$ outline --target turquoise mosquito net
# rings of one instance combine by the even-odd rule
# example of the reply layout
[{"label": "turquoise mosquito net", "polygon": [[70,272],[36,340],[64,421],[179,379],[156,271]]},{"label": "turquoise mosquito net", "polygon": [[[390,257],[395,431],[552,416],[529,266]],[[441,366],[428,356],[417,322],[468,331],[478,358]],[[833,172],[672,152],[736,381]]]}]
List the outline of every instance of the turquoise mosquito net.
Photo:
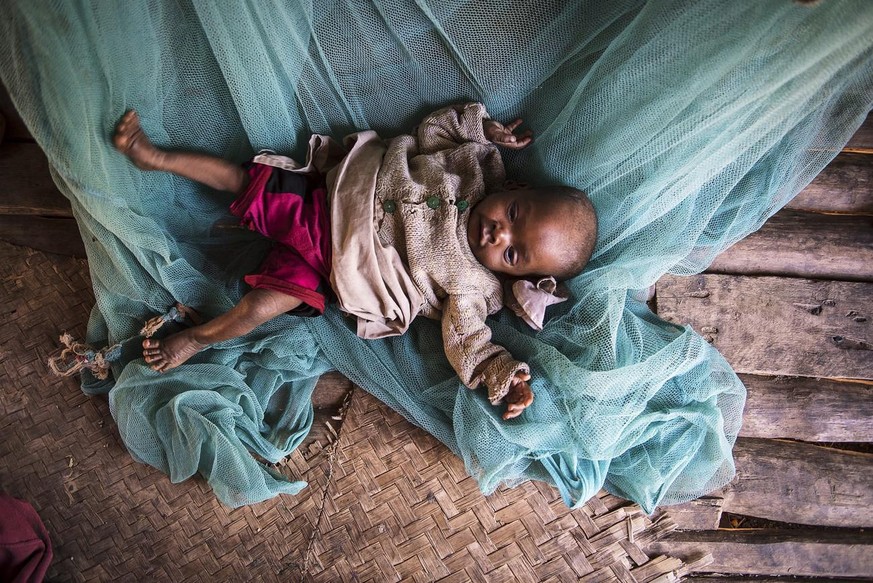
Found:
[{"label": "turquoise mosquito net", "polygon": [[[728,483],[734,472],[731,450],[740,427],[746,390],[721,355],[692,330],[664,322],[646,307],[645,291],[663,275],[702,272],[717,254],[757,228],[818,174],[861,123],[873,104],[873,4],[866,0],[804,3],[787,0],[529,1],[441,0],[244,2],[184,0],[148,2],[9,0],[0,19],[0,74],[18,110],[49,159],[56,184],[70,200],[86,246],[96,299],[86,338],[93,347],[123,343],[109,380],[83,375],[83,391],[108,394],[113,417],[131,455],[180,481],[200,473],[228,506],[250,504],[305,487],[256,460],[278,461],[297,447],[313,423],[311,397],[318,375],[334,368],[433,435],[460,457],[484,493],[531,478],[554,484],[571,507],[581,504],[601,488],[639,503],[646,511],[698,497]],[[522,117],[537,136],[533,147],[505,156],[509,177],[534,183],[564,183],[587,190],[599,212],[601,233],[592,264],[569,284],[572,300],[549,309],[544,330],[535,333],[508,312],[490,319],[495,340],[532,365],[536,401],[520,418],[506,422],[480,391],[464,389],[443,356],[438,323],[420,318],[404,337],[364,342],[335,308],[317,320],[282,316],[242,338],[218,344],[164,375],[151,372],[137,351],[142,322],[179,301],[210,317],[228,309],[245,293],[239,278],[257,265],[269,243],[248,232],[215,228],[228,218],[226,196],[168,174],[140,172],[110,146],[111,129],[124,111],[135,107],[154,142],[165,147],[204,151],[242,162],[264,147],[300,158],[311,132],[337,135],[370,127],[386,137],[410,129],[423,114],[461,99],[483,101],[496,119]]]}]

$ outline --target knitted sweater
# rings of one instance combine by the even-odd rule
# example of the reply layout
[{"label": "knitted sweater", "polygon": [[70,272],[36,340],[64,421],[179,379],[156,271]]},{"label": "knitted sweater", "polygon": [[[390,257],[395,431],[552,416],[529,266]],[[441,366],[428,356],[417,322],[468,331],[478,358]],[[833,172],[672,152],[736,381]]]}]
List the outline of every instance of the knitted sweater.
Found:
[{"label": "knitted sweater", "polygon": [[[326,173],[331,211],[332,264],[331,283],[341,309],[357,318],[357,334],[367,339],[402,334],[418,314],[441,320],[445,354],[464,384],[473,389],[485,383],[491,403],[498,404],[508,392],[513,377],[518,371],[530,372],[527,364],[515,360],[505,349],[491,342],[491,332],[484,319],[502,308],[502,286],[496,277],[476,260],[469,247],[466,230],[471,207],[504,182],[505,173],[499,151],[484,137],[483,120],[488,118],[484,105],[473,103],[444,108],[427,116],[411,135],[402,135],[386,141],[370,130],[346,136],[341,147],[325,136],[312,136],[308,164],[298,172],[313,168]],[[280,162],[260,160],[277,166]]]}]

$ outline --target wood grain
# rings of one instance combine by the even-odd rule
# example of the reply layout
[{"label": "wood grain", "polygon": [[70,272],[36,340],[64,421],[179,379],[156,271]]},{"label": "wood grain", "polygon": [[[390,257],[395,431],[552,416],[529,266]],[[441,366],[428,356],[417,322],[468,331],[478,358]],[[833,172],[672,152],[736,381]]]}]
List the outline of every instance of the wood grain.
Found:
[{"label": "wood grain", "polygon": [[687,503],[666,507],[661,510],[676,524],[678,529],[685,530],[714,530],[718,528],[722,516],[723,498],[719,496],[705,496]]},{"label": "wood grain", "polygon": [[803,190],[787,204],[787,208],[810,211],[864,214],[873,214],[873,155],[867,154],[841,153]]},{"label": "wood grain", "polygon": [[873,524],[873,471],[873,454],[862,453],[791,441],[747,438],[739,438],[733,450],[738,476],[723,491],[723,509],[727,512],[791,523],[843,527],[864,527]]},{"label": "wood grain", "polygon": [[790,210],[782,210],[772,217],[758,230],[725,251],[714,260],[706,272],[745,275],[770,275],[851,281],[873,281],[873,217],[862,216],[828,215]]},{"label": "wood grain", "polygon": [[696,331],[716,330],[705,335],[738,372],[774,376],[779,375],[863,379],[873,379],[873,335],[870,330],[873,317],[873,284],[772,277],[753,277],[707,274],[688,277],[665,276],[657,284],[658,311],[660,316],[669,321],[691,325]]},{"label": "wood grain", "polygon": [[852,577],[869,579],[873,569],[873,534],[866,531],[834,532],[811,529],[787,531],[738,530],[700,531],[681,531],[673,533],[665,540],[652,543],[645,549],[650,553],[668,553],[679,557],[690,556],[705,549],[712,553],[713,563],[698,569],[698,573],[742,574],[751,575],[785,575],[815,577]]},{"label": "wood grain", "polygon": [[751,375],[739,375],[747,388],[747,398],[740,435],[746,437],[769,438],[786,438],[817,442],[873,442],[873,386],[855,383],[800,377],[770,377]]},{"label": "wood grain", "polygon": [[845,149],[852,149],[861,148],[868,149],[873,148],[873,114],[868,114],[868,116],[846,145]]},{"label": "wood grain", "polygon": [[59,217],[72,217],[71,204],[58,190],[50,176],[48,162],[42,150],[35,143],[8,143],[0,145],[0,179],[3,185],[3,196],[0,202],[0,215],[37,215]]},{"label": "wood grain", "polygon": [[34,216],[35,215],[0,215],[0,240],[17,245],[66,256],[85,257],[85,249],[75,220],[71,218]]}]

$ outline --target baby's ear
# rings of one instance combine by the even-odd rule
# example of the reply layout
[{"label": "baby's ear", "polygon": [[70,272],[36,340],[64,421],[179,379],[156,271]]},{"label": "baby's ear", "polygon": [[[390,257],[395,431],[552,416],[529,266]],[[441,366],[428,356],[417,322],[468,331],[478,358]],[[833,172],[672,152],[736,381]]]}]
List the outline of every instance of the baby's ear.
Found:
[{"label": "baby's ear", "polygon": [[523,182],[519,182],[512,180],[508,180],[503,183],[503,190],[507,191],[516,190],[523,190],[528,188],[528,184]]}]

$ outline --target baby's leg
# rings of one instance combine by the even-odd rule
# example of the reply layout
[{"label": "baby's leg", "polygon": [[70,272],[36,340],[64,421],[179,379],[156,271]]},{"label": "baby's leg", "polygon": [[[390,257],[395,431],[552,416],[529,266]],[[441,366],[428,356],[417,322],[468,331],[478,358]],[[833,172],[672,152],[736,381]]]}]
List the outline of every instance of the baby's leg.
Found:
[{"label": "baby's leg", "polygon": [[120,119],[113,136],[113,145],[121,152],[128,156],[137,167],[144,170],[157,170],[169,172],[191,179],[216,189],[240,194],[248,183],[248,175],[240,166],[220,158],[200,153],[167,151],[158,148],[153,145],[143,131],[136,111],[130,110]]},{"label": "baby's leg", "polygon": [[162,340],[150,339],[143,340],[143,357],[151,368],[159,372],[163,372],[184,363],[199,351],[215,343],[244,335],[277,316],[294,309],[301,304],[301,300],[287,294],[272,290],[258,288],[247,293],[235,307],[215,319],[172,335]]}]

